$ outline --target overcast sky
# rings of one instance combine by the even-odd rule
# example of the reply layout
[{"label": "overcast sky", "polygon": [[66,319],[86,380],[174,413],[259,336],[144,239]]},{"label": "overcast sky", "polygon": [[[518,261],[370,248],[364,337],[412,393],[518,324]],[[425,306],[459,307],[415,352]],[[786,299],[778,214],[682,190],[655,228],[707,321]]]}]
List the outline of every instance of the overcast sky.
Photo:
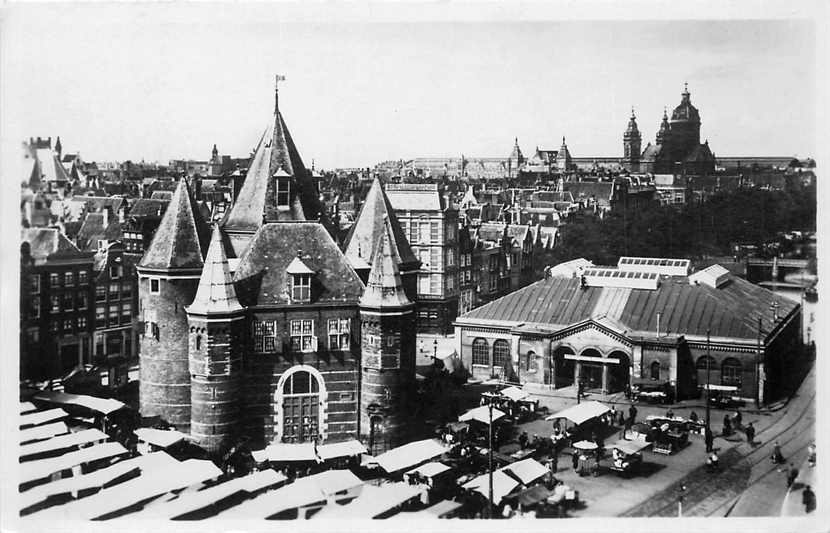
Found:
[{"label": "overcast sky", "polygon": [[120,6],[114,10],[81,5],[57,12],[51,6],[22,8],[6,16],[4,32],[4,141],[60,135],[65,151],[79,151],[85,160],[167,160],[173,158],[207,159],[215,142],[223,154],[247,156],[272,116],[274,73],[286,75],[280,94],[281,111],[308,167],[314,158],[318,168],[371,165],[382,160],[426,156],[507,156],[516,136],[526,155],[537,146],[556,148],[565,135],[573,156],[622,156],[622,135],[633,105],[645,143],[653,140],[664,107],[676,107],[686,80],[702,120],[701,136],[718,155],[815,155],[815,28],[810,21],[542,21],[392,22],[281,20],[279,6],[213,5],[172,11],[151,5]]}]

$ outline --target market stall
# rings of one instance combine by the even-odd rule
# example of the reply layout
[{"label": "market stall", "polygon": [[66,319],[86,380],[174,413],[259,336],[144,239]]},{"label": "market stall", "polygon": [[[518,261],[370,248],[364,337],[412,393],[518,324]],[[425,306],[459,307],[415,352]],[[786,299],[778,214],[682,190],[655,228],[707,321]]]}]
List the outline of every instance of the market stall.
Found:
[{"label": "market stall", "polygon": [[635,401],[639,401],[649,403],[672,403],[674,399],[673,387],[669,381],[665,380],[655,380],[644,378],[635,378],[632,383],[632,397]]},{"label": "market stall", "polygon": [[567,444],[590,437],[592,430],[599,422],[599,417],[609,412],[610,408],[606,405],[600,402],[594,401],[587,401],[573,406],[545,418],[545,420],[564,420],[571,423],[570,427],[564,428],[564,439]]},{"label": "market stall", "polygon": [[610,469],[619,473],[627,475],[635,473],[642,463],[642,452],[652,444],[641,440],[628,440],[622,439],[611,445],[611,462]]}]

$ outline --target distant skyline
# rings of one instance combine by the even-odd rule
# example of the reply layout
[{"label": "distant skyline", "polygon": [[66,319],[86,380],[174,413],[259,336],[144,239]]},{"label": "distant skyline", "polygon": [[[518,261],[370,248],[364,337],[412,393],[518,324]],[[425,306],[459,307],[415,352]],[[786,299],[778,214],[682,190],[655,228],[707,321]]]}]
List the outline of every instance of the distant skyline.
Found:
[{"label": "distant skyline", "polygon": [[701,136],[718,156],[816,156],[816,52],[814,24],[806,20],[728,21],[570,21],[442,22],[281,21],[278,5],[214,4],[214,10],[199,6],[172,17],[150,5],[123,5],[117,10],[78,5],[63,11],[37,5],[12,12],[4,33],[4,143],[60,135],[65,152],[80,152],[84,160],[131,160],[208,159],[214,142],[221,153],[241,157],[250,153],[272,115],[274,74],[287,76],[280,89],[280,107],[306,165],[321,168],[368,166],[387,159],[457,156],[508,156],[516,136],[527,157],[536,147],[557,149],[565,135],[572,156],[622,156],[622,137],[633,105],[645,145],[653,141],[665,106],[671,114],[686,81],[702,120]]}]

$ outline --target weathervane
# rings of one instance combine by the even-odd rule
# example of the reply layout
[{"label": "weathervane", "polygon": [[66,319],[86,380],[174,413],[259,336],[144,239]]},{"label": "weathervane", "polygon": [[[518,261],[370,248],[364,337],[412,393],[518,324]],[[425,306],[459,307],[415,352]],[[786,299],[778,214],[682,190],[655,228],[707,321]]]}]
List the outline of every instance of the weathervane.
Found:
[{"label": "weathervane", "polygon": [[277,74],[275,76],[275,115],[278,111],[278,86],[280,81],[285,81],[286,79],[287,78],[283,75]]}]

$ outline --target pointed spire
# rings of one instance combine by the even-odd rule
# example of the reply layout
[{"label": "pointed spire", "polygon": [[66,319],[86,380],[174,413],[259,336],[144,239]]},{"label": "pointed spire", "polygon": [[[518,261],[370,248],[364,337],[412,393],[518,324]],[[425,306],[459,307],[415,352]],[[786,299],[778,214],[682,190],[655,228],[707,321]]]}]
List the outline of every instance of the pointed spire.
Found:
[{"label": "pointed spire", "polygon": [[398,266],[394,256],[392,228],[387,217],[383,221],[385,230],[373,255],[372,266],[365,291],[360,301],[360,307],[379,308],[399,308],[411,306],[412,302],[408,299],[404,291]]},{"label": "pointed spire", "polygon": [[353,266],[361,263],[356,259],[362,256],[364,260],[371,261],[374,249],[384,231],[387,223],[392,229],[392,250],[400,269],[406,272],[411,268],[417,268],[418,261],[413,252],[396,216],[379,178],[375,177],[367,195],[345,242],[344,254]]},{"label": "pointed spire", "polygon": [[187,313],[203,315],[236,313],[244,309],[238,301],[229,268],[228,261],[218,224],[214,228],[197,291],[193,303],[187,307]]},{"label": "pointed spire", "polygon": [[167,208],[149,247],[138,266],[140,268],[155,270],[201,269],[203,265],[204,250],[206,249],[209,237],[209,230],[191,194],[186,178],[180,178],[178,185]]},{"label": "pointed spire", "polygon": [[274,114],[275,116],[279,114],[279,94],[278,96],[279,88],[279,81],[285,81],[285,76],[276,73],[275,78],[275,105]]}]

